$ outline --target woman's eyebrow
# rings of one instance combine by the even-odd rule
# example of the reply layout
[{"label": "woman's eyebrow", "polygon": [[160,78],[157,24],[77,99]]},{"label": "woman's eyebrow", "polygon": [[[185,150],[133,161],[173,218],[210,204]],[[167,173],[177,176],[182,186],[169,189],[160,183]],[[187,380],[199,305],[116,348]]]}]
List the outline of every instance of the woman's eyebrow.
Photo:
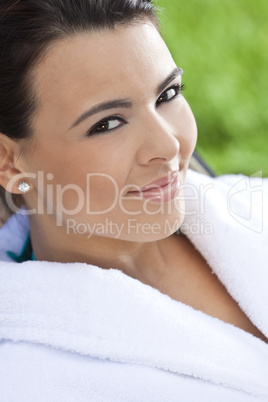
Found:
[{"label": "woman's eyebrow", "polygon": [[[85,112],[70,126],[69,130],[75,127],[89,117],[102,111],[114,108],[131,108],[133,104],[130,100],[124,99],[120,99],[122,100],[116,100],[104,102],[97,105],[93,107],[89,110]],[[176,67],[168,76],[157,88],[157,94],[159,94],[165,89],[167,85],[180,75],[182,75],[184,71],[180,68]]]},{"label": "woman's eyebrow", "polygon": [[178,77],[178,76],[183,74],[183,70],[180,68],[176,67],[168,76],[158,87],[157,90],[157,94],[158,94],[162,93],[164,89],[168,86],[168,84]]},{"label": "woman's eyebrow", "polygon": [[132,106],[132,102],[128,100],[112,100],[114,101],[109,101],[102,103],[99,104],[93,107],[89,110],[83,113],[72,125],[69,129],[71,129],[75,127],[83,121],[89,117],[102,111],[114,108],[131,108]]}]

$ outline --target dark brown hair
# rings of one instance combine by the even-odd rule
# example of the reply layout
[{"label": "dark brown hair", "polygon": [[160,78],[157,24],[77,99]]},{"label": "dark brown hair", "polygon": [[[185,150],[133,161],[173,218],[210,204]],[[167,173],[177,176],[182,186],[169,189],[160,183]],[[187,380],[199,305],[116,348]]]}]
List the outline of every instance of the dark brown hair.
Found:
[{"label": "dark brown hair", "polygon": [[[31,73],[34,67],[42,58],[53,43],[59,40],[82,32],[107,29],[113,29],[119,25],[128,24],[148,18],[158,27],[158,21],[155,7],[150,0],[0,0],[0,7],[0,132],[13,139],[30,139],[33,133],[31,124],[34,114],[38,108],[38,100],[35,96],[31,77]],[[6,190],[1,187],[2,202]]]}]

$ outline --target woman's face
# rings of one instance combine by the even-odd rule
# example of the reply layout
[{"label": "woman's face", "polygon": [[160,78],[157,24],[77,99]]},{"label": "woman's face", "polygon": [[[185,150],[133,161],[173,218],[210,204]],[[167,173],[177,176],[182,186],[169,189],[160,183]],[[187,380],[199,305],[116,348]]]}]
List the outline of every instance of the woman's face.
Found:
[{"label": "woman's face", "polygon": [[32,189],[25,197],[28,208],[36,208],[38,213],[48,215],[67,235],[97,235],[137,241],[149,241],[167,236],[179,227],[183,219],[182,186],[190,157],[194,149],[197,135],[195,120],[187,103],[180,93],[181,75],[160,35],[150,21],[110,30],[78,35],[58,42],[34,70],[34,88],[41,104],[33,122],[34,140],[21,158],[24,172],[30,172]]}]

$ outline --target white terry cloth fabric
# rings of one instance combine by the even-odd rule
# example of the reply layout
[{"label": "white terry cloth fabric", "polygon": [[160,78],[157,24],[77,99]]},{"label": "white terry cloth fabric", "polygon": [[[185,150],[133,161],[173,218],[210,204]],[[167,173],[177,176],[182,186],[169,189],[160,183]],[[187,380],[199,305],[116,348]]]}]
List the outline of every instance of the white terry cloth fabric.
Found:
[{"label": "white terry cloth fabric", "polygon": [[[0,395],[3,402],[39,402],[132,401],[230,402],[268,401],[268,345],[253,335],[174,300],[149,286],[127,276],[117,269],[106,270],[86,264],[65,264],[29,261],[20,264],[8,261],[5,250],[20,252],[23,245],[23,236],[12,236],[18,229],[15,217],[0,230],[1,254],[0,273]],[[268,237],[267,205],[265,201],[268,185],[267,180],[245,178],[241,176],[230,176],[214,179],[189,171],[187,178],[187,214],[182,229],[205,257],[215,273],[252,321],[268,337],[267,255],[266,246]],[[250,198],[254,200],[251,212],[255,219],[249,219],[246,215],[249,205]],[[197,198],[208,184],[214,187],[205,190],[203,206]],[[251,185],[246,191],[242,180]],[[10,242],[4,241],[8,230]],[[257,211],[263,206],[262,215]],[[27,226],[23,227],[27,235]]]}]

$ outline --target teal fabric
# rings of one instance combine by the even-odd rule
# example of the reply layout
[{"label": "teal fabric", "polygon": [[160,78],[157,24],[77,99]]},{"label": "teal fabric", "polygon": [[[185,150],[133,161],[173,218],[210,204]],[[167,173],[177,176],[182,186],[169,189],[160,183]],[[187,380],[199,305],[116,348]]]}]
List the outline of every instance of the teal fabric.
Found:
[{"label": "teal fabric", "polygon": [[20,255],[16,255],[15,253],[7,251],[7,255],[13,260],[18,263],[21,263],[25,261],[31,260],[35,261],[36,259],[32,249],[31,240],[30,236],[29,236],[26,241]]}]

